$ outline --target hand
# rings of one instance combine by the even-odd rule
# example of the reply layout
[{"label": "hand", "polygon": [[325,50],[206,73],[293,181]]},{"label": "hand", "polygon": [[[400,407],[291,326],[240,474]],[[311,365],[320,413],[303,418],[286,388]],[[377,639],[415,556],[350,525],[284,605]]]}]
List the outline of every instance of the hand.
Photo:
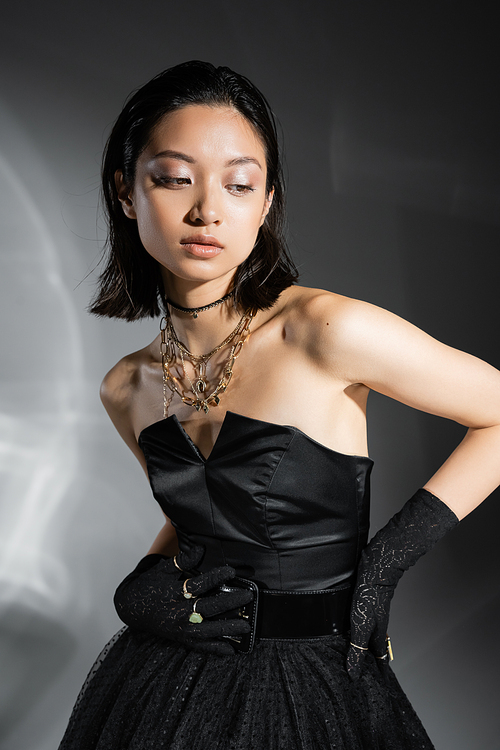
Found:
[{"label": "hand", "polygon": [[[161,555],[148,555],[140,561],[139,566],[120,584],[113,600],[120,619],[131,627],[153,633],[161,637],[177,641],[196,650],[220,654],[233,654],[235,649],[221,636],[235,636],[250,632],[250,627],[246,621],[237,616],[228,619],[212,620],[205,619],[236,609],[252,600],[252,592],[245,590],[209,594],[236,575],[234,569],[228,566],[214,568],[205,573],[189,578],[184,586],[184,576],[175,565],[173,558],[167,558]],[[180,552],[176,559],[182,571],[193,570],[203,557],[203,547],[196,546],[187,553]],[[199,623],[192,623],[189,619],[196,601],[196,611],[204,620]],[[192,598],[185,598],[185,590]]]},{"label": "hand", "polygon": [[366,652],[369,650],[382,662],[387,660],[387,632],[389,617],[390,605],[396,585],[381,585],[375,581],[373,556],[368,549],[362,553],[358,569],[358,575],[351,608],[351,618],[350,645],[347,657],[347,668],[350,678],[355,680],[359,677]]},{"label": "hand", "polygon": [[359,678],[366,653],[369,649],[383,663],[382,659],[387,652],[386,642],[390,605],[396,586],[403,573],[417,561],[421,555],[430,550],[441,537],[458,523],[458,519],[450,508],[426,490],[420,489],[401,509],[373,538],[361,554],[351,610],[351,624],[350,645],[347,656],[347,670],[352,680]]}]

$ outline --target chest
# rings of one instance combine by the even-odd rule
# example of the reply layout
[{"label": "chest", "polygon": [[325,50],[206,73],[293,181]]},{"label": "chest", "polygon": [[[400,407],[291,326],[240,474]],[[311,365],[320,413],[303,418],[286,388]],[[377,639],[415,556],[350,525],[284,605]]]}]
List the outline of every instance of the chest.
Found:
[{"label": "chest", "polygon": [[[220,396],[220,404],[210,404],[208,412],[183,404],[178,394],[167,389],[168,415],[175,415],[204,457],[209,455],[216,441],[227,411],[278,424],[294,426],[318,442],[334,450],[355,455],[367,455],[365,415],[367,389],[360,387],[348,387],[331,373],[322,371],[303,353],[281,336],[273,335],[251,336],[233,365],[231,379],[226,389]],[[137,416],[138,432],[147,425],[161,419],[163,415],[163,385],[160,364],[150,373],[148,389],[144,388]],[[214,360],[207,372],[210,388],[215,388],[221,373],[224,359]],[[178,385],[190,386],[177,368]]]}]

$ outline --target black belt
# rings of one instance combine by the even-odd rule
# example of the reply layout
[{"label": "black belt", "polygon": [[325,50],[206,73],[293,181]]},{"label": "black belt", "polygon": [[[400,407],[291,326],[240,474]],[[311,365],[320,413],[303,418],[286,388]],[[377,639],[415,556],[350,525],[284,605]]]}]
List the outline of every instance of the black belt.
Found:
[{"label": "black belt", "polygon": [[348,630],[352,586],[348,584],[334,590],[288,591],[261,589],[252,581],[236,577],[220,588],[227,591],[243,588],[253,590],[253,600],[239,609],[238,614],[246,619],[251,627],[251,632],[240,637],[229,637],[237,650],[248,653],[252,650],[257,639],[305,639],[344,633]]}]

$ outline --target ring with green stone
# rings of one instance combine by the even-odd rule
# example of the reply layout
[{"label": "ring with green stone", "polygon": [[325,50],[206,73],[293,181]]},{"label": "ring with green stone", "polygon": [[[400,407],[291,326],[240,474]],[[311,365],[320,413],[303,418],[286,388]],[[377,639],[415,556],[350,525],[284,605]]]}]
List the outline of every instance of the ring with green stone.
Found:
[{"label": "ring with green stone", "polygon": [[196,606],[199,600],[195,600],[193,604],[193,610],[189,617],[189,622],[197,624],[198,623],[202,623],[203,619],[202,615],[196,611]]},{"label": "ring with green stone", "polygon": [[191,599],[193,596],[193,594],[188,591],[187,588],[187,582],[191,579],[187,578],[184,582],[183,585],[183,596],[187,599]]}]

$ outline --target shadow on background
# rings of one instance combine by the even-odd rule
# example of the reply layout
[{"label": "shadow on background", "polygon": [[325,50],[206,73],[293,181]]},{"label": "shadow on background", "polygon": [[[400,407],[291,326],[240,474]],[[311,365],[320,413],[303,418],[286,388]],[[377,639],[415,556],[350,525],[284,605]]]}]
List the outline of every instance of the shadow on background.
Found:
[{"label": "shadow on background", "polygon": [[76,642],[62,622],[47,617],[15,604],[0,615],[0,663],[2,667],[2,682],[0,686],[0,741],[8,741],[10,736],[34,709],[43,696],[66,667],[76,647]]}]

